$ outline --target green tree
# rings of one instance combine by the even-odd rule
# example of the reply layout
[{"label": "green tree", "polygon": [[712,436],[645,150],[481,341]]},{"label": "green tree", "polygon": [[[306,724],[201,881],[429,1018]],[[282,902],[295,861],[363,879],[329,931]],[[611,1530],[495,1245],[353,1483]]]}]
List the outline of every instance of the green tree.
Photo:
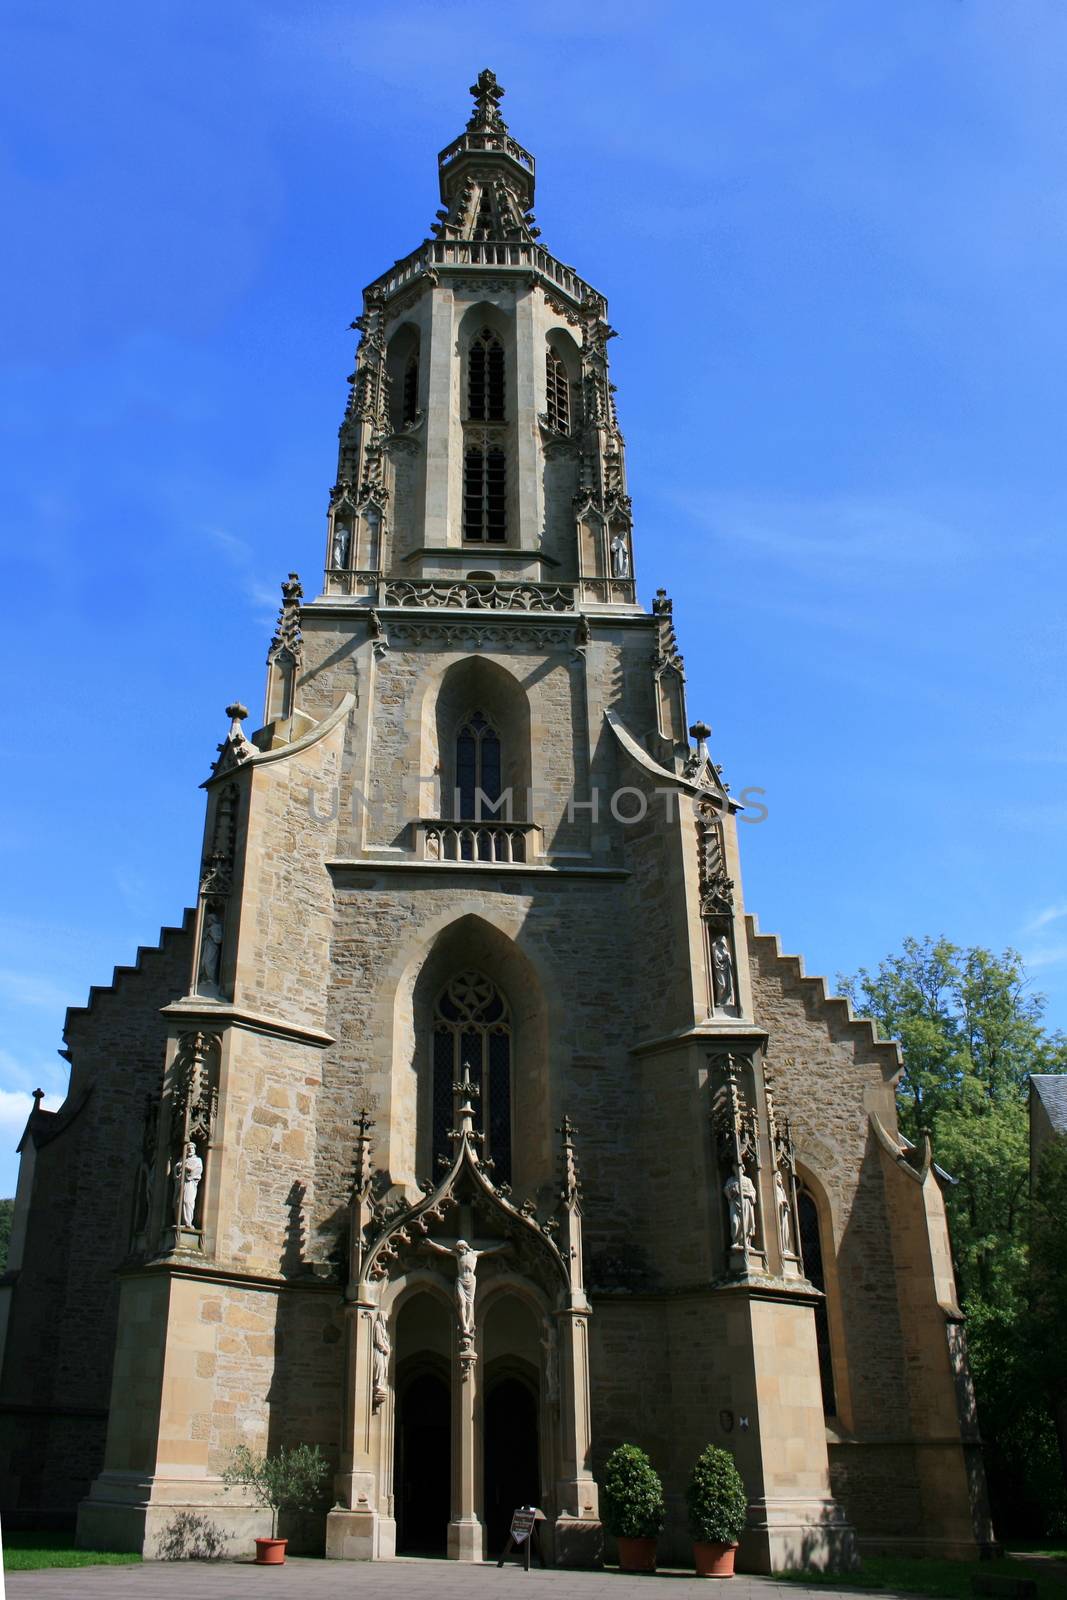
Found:
[{"label": "green tree", "polygon": [[[905,1063],[897,1092],[900,1130],[916,1143],[929,1132],[938,1165],[953,1177],[945,1195],[961,1300],[968,1319],[968,1341],[997,1522],[1006,1530],[1039,1534],[1054,1531],[1064,1510],[1064,1484],[1059,1473],[1049,1394],[1033,1378],[1044,1359],[1032,1305],[1030,1187],[1027,1097],[1030,1073],[1067,1071],[1067,1039],[1043,1028],[1044,997],[1031,991],[1021,957],[1010,948],[1000,955],[929,938],[909,939],[874,972],[865,969],[840,984],[858,1012],[875,1019],[883,1036],[900,1039]],[[1061,1328],[1067,1325],[1067,1302],[1060,1308]]]},{"label": "green tree", "polygon": [[901,1131],[916,1143],[928,1131],[939,1163],[955,1179],[946,1196],[961,1295],[965,1301],[1016,1305],[1026,1283],[1029,1194],[1027,1096],[1029,1073],[1063,1070],[1067,1063],[1067,1041],[1043,1029],[1044,997],[1031,992],[1020,956],[1010,948],[999,957],[982,948],[962,949],[945,939],[906,939],[901,953],[886,958],[874,974],[866,969],[840,983],[857,1011],[876,1020],[883,1035],[900,1039],[905,1064],[897,1095]]}]

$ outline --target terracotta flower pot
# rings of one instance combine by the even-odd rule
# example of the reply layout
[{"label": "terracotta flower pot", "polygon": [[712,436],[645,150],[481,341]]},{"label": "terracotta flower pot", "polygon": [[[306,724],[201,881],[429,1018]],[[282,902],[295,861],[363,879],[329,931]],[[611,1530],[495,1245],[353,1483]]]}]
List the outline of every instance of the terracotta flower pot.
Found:
[{"label": "terracotta flower pot", "polygon": [[656,1556],[657,1540],[653,1537],[632,1537],[618,1536],[619,1570],[630,1572],[654,1572],[656,1568]]},{"label": "terracotta flower pot", "polygon": [[255,1538],[256,1552],[255,1560],[256,1564],[281,1564],[285,1562],[286,1556],[287,1538],[260,1538]]},{"label": "terracotta flower pot", "polygon": [[694,1541],[693,1549],[696,1575],[714,1578],[733,1578],[737,1543],[725,1544]]}]

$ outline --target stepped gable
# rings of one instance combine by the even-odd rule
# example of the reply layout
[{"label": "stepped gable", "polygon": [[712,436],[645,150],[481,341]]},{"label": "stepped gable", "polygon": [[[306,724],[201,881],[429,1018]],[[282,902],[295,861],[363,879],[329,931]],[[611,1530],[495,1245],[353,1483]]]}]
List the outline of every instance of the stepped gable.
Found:
[{"label": "stepped gable", "polygon": [[802,955],[783,952],[779,934],[761,932],[756,915],[749,913],[747,920],[754,955],[758,950],[770,955],[773,961],[785,970],[791,980],[803,986],[814,1004],[835,1009],[843,1026],[851,1032],[857,1047],[876,1051],[886,1066],[898,1073],[903,1069],[903,1058],[899,1041],[880,1038],[874,1020],[856,1014],[848,998],[832,994],[825,976],[806,974]]}]

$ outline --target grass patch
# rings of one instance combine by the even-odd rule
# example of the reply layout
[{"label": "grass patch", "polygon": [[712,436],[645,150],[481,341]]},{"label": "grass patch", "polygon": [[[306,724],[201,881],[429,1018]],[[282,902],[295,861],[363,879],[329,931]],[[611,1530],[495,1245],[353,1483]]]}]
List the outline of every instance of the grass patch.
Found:
[{"label": "grass patch", "polygon": [[1064,1600],[1067,1585],[1060,1573],[1042,1573],[1039,1564],[1006,1558],[968,1562],[920,1558],[869,1556],[864,1558],[861,1570],[855,1573],[831,1574],[799,1571],[779,1574],[778,1579],[811,1587],[888,1591],[934,1597],[938,1600],[972,1600],[971,1580],[973,1576],[1034,1579],[1040,1600]]},{"label": "grass patch", "polygon": [[143,1559],[139,1553],[119,1552],[99,1552],[76,1548],[73,1534],[64,1532],[13,1531],[3,1536],[3,1564],[6,1572],[38,1570],[48,1568],[78,1568],[103,1564],[108,1565],[139,1563]]}]

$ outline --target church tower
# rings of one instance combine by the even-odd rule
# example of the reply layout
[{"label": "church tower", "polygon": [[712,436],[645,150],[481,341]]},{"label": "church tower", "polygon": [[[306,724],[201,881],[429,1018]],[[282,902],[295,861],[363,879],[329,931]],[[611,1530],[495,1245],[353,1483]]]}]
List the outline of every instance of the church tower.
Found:
[{"label": "church tower", "polygon": [[[684,1479],[708,1441],[733,1450],[751,1502],[741,1560],[752,1570],[851,1564],[858,1546],[971,1552],[988,1539],[980,1457],[937,1170],[896,1132],[897,1053],[744,915],[734,800],[709,754],[707,724],[690,722],[669,597],[639,602],[623,438],[609,375],[607,301],[543,245],[533,215],[535,163],[503,121],[495,75],[481,72],[467,129],[438,156],[441,206],[429,238],[366,289],[315,598],[290,573],[268,657],[264,725],[249,735],[237,701],[209,779],[198,906],[67,1022],[72,1090],[62,1110],[30,1117],[17,1278],[10,1283],[3,1395],[26,1369],[52,1408],[32,1453],[8,1439],[8,1498],[30,1505],[62,1451],[81,1465],[80,1537],[154,1552],[178,1509],[209,1517],[239,1551],[265,1517],[220,1481],[235,1446],[321,1445],[334,1474],[325,1553],[346,1560],[435,1551],[469,1562],[499,1548],[515,1506],[541,1506],[551,1558],[576,1565],[601,1560],[597,1473],[610,1447],[627,1440],[648,1449],[668,1490],[662,1560],[687,1561]],[[48,1272],[49,1228],[66,1215],[81,1244]],[[89,1293],[95,1321],[79,1328],[72,1309]]]}]

